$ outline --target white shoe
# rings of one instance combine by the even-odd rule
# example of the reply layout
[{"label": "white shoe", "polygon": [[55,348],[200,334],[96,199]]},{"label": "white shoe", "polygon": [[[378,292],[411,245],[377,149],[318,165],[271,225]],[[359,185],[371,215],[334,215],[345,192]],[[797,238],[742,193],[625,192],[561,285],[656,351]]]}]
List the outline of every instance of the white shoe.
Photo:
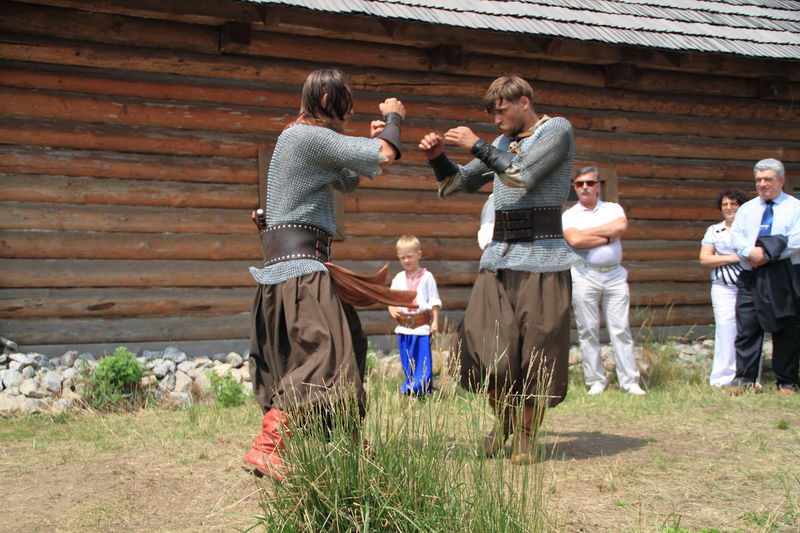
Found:
[{"label": "white shoe", "polygon": [[646,393],[638,384],[634,384],[629,386],[625,389],[625,392],[629,393],[629,394],[641,396],[641,395],[645,395]]},{"label": "white shoe", "polygon": [[605,385],[604,384],[599,382],[594,382],[596,383],[592,384],[587,394],[590,395],[595,395],[603,393],[605,389]]}]

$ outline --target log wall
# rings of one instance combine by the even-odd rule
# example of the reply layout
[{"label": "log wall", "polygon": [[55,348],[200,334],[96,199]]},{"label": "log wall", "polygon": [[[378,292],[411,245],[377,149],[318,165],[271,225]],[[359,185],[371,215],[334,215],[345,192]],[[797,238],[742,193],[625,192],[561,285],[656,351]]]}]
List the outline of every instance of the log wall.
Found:
[{"label": "log wall", "polygon": [[[333,64],[347,70],[357,94],[350,134],[364,134],[386,96],[400,96],[408,111],[403,160],[344,200],[346,241],[333,248],[336,261],[365,273],[389,261],[397,272],[393,241],[400,233],[414,233],[423,240],[424,262],[438,278],[448,320],[457,321],[467,301],[479,257],[475,236],[486,191],[443,202],[434,197],[435,184],[415,143],[424,133],[466,123],[487,140],[496,134],[477,102],[486,86],[499,74],[516,73],[533,82],[537,112],[568,117],[576,130],[577,165],[596,164],[616,169],[620,199],[631,221],[623,246],[631,282],[634,325],[692,325],[713,323],[706,273],[696,261],[705,227],[721,218],[712,201],[720,190],[734,185],[752,194],[752,164],[771,156],[783,160],[790,175],[800,169],[800,110],[791,97],[800,93],[799,63],[695,54],[671,53],[470,30],[447,29],[354,16],[331,16],[290,8],[219,1],[50,0],[0,3],[0,332],[23,345],[205,341],[247,338],[249,302],[255,286],[246,268],[259,262],[260,250],[248,212],[258,204],[258,151],[270,147],[299,106],[299,89],[308,71]],[[392,328],[386,312],[376,308],[361,312],[368,333],[379,336]]]}]

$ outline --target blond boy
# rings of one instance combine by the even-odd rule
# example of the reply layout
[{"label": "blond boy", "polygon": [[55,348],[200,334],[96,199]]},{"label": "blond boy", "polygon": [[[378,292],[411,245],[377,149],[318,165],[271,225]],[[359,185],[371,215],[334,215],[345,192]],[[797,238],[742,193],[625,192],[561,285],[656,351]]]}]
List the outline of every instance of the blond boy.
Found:
[{"label": "blond boy", "polygon": [[390,313],[397,323],[395,332],[398,336],[398,343],[405,380],[400,393],[412,395],[423,395],[432,391],[432,359],[430,341],[430,335],[438,330],[438,317],[441,304],[435,279],[427,269],[419,266],[422,255],[420,241],[412,235],[403,235],[398,240],[396,246],[398,259],[404,269],[395,276],[391,285],[391,289],[415,291],[417,308],[388,307]]}]

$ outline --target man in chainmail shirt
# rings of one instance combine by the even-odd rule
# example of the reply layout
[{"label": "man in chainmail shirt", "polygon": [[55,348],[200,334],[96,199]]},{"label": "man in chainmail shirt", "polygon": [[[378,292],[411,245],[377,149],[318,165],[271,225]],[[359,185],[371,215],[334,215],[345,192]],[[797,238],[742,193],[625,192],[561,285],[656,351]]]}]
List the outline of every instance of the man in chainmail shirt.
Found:
[{"label": "man in chainmail shirt", "polygon": [[[453,128],[442,137],[431,132],[418,143],[436,173],[441,199],[461,191],[475,192],[486,183],[493,181],[495,224],[493,239],[482,255],[479,273],[457,336],[462,386],[471,390],[485,386],[499,423],[484,440],[484,452],[493,454],[501,450],[510,433],[514,433],[512,463],[527,460],[533,451],[534,438],[546,409],[561,403],[567,391],[571,288],[570,267],[580,259],[564,241],[561,228],[561,208],[570,190],[574,148],[572,127],[566,119],[537,115],[533,108],[533,90],[525,80],[517,77],[500,77],[492,83],[484,96],[484,104],[502,134],[491,144],[478,138],[466,125]],[[470,152],[477,158],[463,166],[452,163],[443,152],[445,142]]]},{"label": "man in chainmail shirt", "polygon": [[[265,258],[264,268],[251,268],[252,275],[259,284],[252,308],[250,366],[256,399],[264,412],[261,432],[244,458],[245,468],[258,475],[269,475],[280,480],[285,475],[285,466],[281,458],[288,417],[292,421],[314,416],[328,417],[331,402],[343,401],[353,393],[363,414],[365,400],[363,382],[366,351],[366,338],[356,313],[344,296],[353,279],[335,277],[344,270],[329,262],[331,236],[336,230],[334,189],[349,193],[359,185],[359,175],[373,178],[400,156],[400,126],[405,114],[404,105],[393,97],[378,105],[384,120],[371,123],[371,138],[342,135],[352,111],[352,95],[344,74],[336,69],[323,69],[311,73],[304,84],[300,114],[297,119],[286,127],[277,139],[268,174],[265,218],[255,217]],[[357,280],[356,294],[363,288],[387,291],[385,283],[374,283],[374,278]]]}]

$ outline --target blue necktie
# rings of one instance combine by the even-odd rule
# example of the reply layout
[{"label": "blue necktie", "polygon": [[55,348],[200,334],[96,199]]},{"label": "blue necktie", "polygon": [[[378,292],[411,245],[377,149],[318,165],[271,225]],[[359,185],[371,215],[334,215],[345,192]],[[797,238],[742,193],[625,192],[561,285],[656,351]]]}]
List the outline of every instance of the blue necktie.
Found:
[{"label": "blue necktie", "polygon": [[773,200],[766,200],[765,203],[766,205],[762,217],[758,236],[769,236],[771,233],[773,218]]}]

